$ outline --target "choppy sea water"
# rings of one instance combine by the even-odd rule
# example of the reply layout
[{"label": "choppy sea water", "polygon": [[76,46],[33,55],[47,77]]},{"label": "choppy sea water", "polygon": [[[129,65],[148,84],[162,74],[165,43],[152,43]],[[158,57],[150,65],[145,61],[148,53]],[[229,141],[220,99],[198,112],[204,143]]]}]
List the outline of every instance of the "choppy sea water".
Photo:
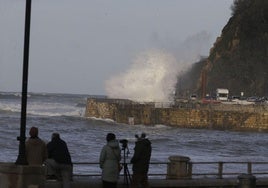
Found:
[{"label": "choppy sea water", "polygon": [[[28,96],[26,137],[31,126],[37,126],[39,129],[39,137],[48,143],[53,132],[59,132],[62,138],[67,142],[72,158],[73,162],[98,162],[99,153],[102,147],[105,143],[105,137],[108,132],[114,132],[118,139],[127,139],[129,152],[128,159],[133,155],[133,151],[135,139],[134,135],[145,131],[152,143],[152,162],[167,162],[170,155],[181,155],[190,157],[193,162],[234,161],[268,161],[268,144],[267,133],[253,132],[239,132],[196,129],[185,129],[170,127],[163,125],[146,126],[142,125],[138,125],[132,126],[124,124],[119,124],[110,120],[106,120],[93,118],[85,118],[84,115],[87,95],[53,94],[30,93]],[[15,162],[17,158],[19,142],[16,140],[20,133],[20,110],[21,98],[19,93],[12,93],[0,92],[0,126],[1,130],[0,135],[0,162]],[[75,169],[78,173],[88,171],[82,167]],[[98,166],[96,166],[94,171],[99,172]]]}]

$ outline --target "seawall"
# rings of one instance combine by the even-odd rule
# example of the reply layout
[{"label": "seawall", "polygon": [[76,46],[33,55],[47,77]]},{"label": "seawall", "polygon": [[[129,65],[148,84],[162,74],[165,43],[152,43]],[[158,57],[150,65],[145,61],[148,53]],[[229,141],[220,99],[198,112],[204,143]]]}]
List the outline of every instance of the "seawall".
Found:
[{"label": "seawall", "polygon": [[225,104],[219,103],[215,104],[189,103],[177,103],[176,105],[172,105],[156,103],[137,103],[129,100],[119,99],[108,99],[88,98],[86,107],[85,116],[88,117],[93,117],[107,119],[111,119],[119,123],[131,124],[132,125],[139,124],[150,125],[161,124],[185,128],[203,128],[210,129],[233,130],[245,130],[264,131],[268,131],[268,105],[253,105]]}]

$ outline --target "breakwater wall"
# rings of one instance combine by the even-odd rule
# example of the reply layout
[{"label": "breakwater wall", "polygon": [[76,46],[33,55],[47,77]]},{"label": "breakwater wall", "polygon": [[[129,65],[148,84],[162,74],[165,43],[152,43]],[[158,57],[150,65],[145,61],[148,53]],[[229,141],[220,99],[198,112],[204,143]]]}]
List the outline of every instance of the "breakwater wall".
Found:
[{"label": "breakwater wall", "polygon": [[107,119],[111,119],[119,123],[131,124],[132,125],[139,124],[150,125],[161,124],[185,128],[203,128],[229,130],[245,130],[268,131],[268,105],[249,105],[227,104],[204,104],[196,102],[197,103],[178,103],[174,104],[160,103],[137,103],[129,100],[119,99],[108,99],[88,98],[86,107],[85,116],[88,117],[93,117]]}]

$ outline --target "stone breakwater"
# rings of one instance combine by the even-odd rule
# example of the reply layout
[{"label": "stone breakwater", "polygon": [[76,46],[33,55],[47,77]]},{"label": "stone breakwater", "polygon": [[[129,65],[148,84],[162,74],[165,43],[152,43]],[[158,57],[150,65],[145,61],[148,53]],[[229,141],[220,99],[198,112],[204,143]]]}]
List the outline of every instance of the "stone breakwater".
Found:
[{"label": "stone breakwater", "polygon": [[86,107],[85,116],[88,117],[93,117],[107,119],[111,119],[119,123],[131,124],[132,125],[138,124],[151,125],[160,124],[184,128],[202,128],[211,129],[234,130],[245,130],[264,131],[268,131],[268,105],[249,105],[227,104],[218,103],[218,104],[187,103],[166,104],[162,103],[137,103],[129,100],[119,99],[108,99],[88,98]]}]

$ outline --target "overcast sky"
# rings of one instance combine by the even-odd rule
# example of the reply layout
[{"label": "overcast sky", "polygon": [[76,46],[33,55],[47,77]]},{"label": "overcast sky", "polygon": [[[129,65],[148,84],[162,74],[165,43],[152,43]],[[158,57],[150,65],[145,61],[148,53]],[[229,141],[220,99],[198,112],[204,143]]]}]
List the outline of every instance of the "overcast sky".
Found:
[{"label": "overcast sky", "polygon": [[[206,56],[216,39],[221,34],[221,30],[226,24],[231,15],[230,8],[234,0],[32,0],[32,9],[28,92],[62,93],[93,94],[106,94],[115,95],[123,92],[121,88],[125,88],[135,82],[136,85],[132,85],[132,89],[144,82],[143,76],[147,76],[148,85],[152,83],[152,78],[162,75],[161,79],[168,79],[161,74],[169,71],[171,66],[177,69],[172,72],[176,74],[182,71],[182,67],[191,64],[201,56]],[[0,91],[21,91],[23,58],[25,1],[21,0],[0,0]],[[158,66],[165,70],[159,73]],[[122,83],[125,79],[129,82]],[[136,78],[141,79],[136,82]],[[175,64],[179,64],[178,68]]]}]

